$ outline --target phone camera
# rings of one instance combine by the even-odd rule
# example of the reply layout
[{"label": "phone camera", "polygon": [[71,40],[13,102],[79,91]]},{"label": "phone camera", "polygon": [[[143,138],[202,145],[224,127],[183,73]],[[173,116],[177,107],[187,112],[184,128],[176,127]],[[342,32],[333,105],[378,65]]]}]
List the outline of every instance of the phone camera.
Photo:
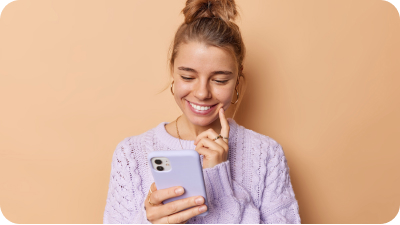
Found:
[{"label": "phone camera", "polygon": [[161,166],[157,166],[157,170],[159,171],[163,171],[165,169]]},{"label": "phone camera", "polygon": [[162,164],[162,161],[158,159],[157,160],[156,158],[155,163],[159,165],[160,164]]}]

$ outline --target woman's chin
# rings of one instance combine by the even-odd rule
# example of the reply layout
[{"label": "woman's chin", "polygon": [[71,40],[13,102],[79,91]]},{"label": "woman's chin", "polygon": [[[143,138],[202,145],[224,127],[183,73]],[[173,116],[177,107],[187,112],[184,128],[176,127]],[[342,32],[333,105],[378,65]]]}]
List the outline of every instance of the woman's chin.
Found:
[{"label": "woman's chin", "polygon": [[199,117],[195,118],[193,117],[188,117],[188,120],[194,125],[198,126],[202,126],[204,127],[209,125],[214,122],[217,118],[216,116],[216,118],[212,117]]}]

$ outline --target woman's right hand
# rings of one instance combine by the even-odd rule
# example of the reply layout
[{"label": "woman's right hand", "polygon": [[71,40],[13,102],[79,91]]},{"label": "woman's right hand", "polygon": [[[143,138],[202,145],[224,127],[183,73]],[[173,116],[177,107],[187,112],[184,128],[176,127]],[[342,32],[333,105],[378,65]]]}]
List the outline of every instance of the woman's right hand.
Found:
[{"label": "woman's right hand", "polygon": [[[170,198],[179,196],[184,193],[184,189],[181,187],[172,187],[170,188],[157,190],[155,183],[153,182],[144,203],[145,205],[147,219],[152,223],[173,224],[186,223],[189,219],[206,211],[207,207],[204,203],[204,198],[201,196],[196,196],[178,200],[170,202],[166,204],[162,204],[163,201]],[[153,204],[148,203],[150,198],[150,202]],[[186,209],[190,207],[194,208]]]}]

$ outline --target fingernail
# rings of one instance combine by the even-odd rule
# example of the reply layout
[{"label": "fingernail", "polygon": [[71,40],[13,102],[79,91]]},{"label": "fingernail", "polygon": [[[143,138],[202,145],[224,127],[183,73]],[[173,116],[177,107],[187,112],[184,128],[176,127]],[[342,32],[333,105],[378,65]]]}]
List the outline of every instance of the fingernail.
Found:
[{"label": "fingernail", "polygon": [[196,204],[201,205],[203,203],[203,199],[204,198],[200,197],[196,199],[195,200]]},{"label": "fingernail", "polygon": [[176,190],[175,188],[175,193],[179,195],[180,194],[182,194],[184,190],[182,189],[184,188],[177,188]]},{"label": "fingernail", "polygon": [[202,205],[199,209],[200,212],[205,212],[206,210],[206,206],[204,205],[203,207]]}]

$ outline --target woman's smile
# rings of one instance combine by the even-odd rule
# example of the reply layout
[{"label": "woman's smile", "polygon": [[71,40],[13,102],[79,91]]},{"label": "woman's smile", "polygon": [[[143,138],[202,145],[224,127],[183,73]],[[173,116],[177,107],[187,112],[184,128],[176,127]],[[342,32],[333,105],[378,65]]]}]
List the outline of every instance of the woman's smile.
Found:
[{"label": "woman's smile", "polygon": [[187,100],[186,99],[186,103],[187,107],[189,107],[193,113],[200,115],[207,115],[215,110],[215,109],[217,105],[218,104],[206,106],[200,106],[192,103]]}]

